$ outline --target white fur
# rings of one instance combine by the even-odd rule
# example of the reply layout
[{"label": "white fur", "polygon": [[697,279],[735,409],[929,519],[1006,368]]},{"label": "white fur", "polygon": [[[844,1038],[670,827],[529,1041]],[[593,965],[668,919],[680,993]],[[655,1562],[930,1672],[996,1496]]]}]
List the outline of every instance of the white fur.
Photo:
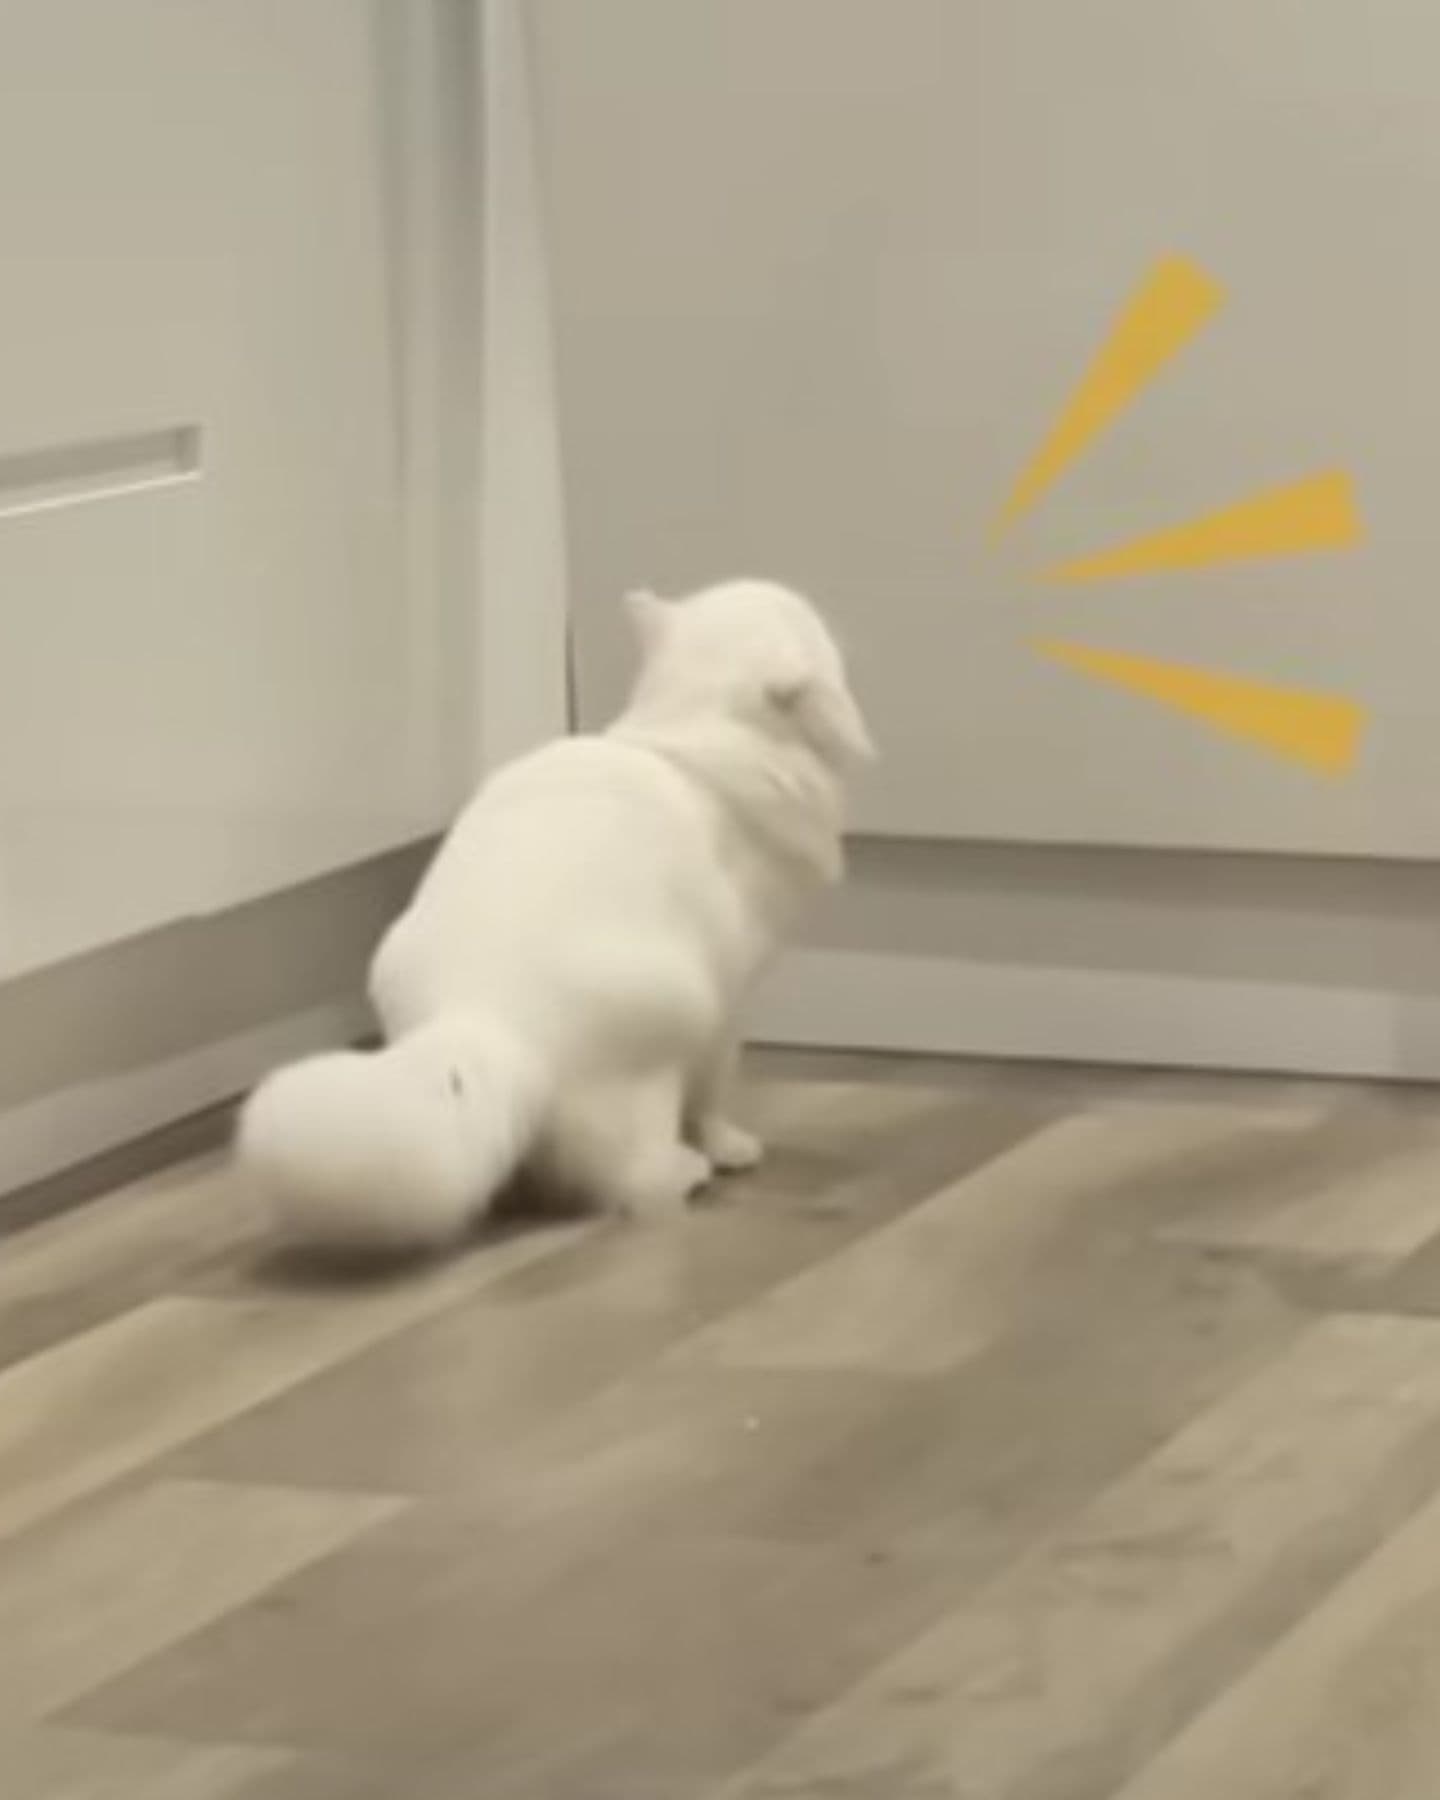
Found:
[{"label": "white fur", "polygon": [[407,911],[384,938],[372,967],[371,993],[388,1041],[382,1052],[321,1057],[275,1074],[254,1095],[241,1122],[240,1148],[290,1235],[356,1248],[440,1246],[461,1236],[523,1164],[600,1205],[643,1217],[673,1214],[715,1169],[749,1166],[760,1147],[723,1114],[739,1006],[806,896],[841,873],[842,771],[873,752],[834,641],[806,601],[773,583],[729,582],[675,603],[636,594],[629,601],[643,666],[627,709],[604,734],[560,740],[498,772],[460,816]]}]

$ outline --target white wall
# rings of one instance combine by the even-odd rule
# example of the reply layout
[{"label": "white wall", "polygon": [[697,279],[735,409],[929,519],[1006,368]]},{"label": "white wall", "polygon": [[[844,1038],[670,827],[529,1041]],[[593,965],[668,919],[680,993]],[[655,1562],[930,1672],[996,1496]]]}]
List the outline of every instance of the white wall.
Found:
[{"label": "white wall", "polygon": [[[1363,172],[1400,206],[1434,194],[1433,24],[1402,0],[1359,14],[1335,0],[1301,14],[1284,3],[1085,8],[1060,32],[1044,9],[912,0],[887,9],[853,0],[617,0],[600,15],[581,0],[544,0],[535,9],[582,711],[614,702],[624,651],[611,620],[615,590],[635,582],[683,584],[757,562],[838,599],[863,690],[876,692],[892,770],[867,793],[853,879],[767,997],[760,1028],[781,1039],[890,1048],[1440,1076],[1440,875],[1428,864],[1194,853],[1190,846],[1390,848],[1419,857],[1431,842],[1424,675],[1435,614],[1424,600],[1431,515],[1412,478],[1385,493],[1386,562],[1289,562],[1241,594],[1197,585],[1064,602],[1091,636],[1121,618],[1143,646],[1176,632],[1203,661],[1232,621],[1264,664],[1289,632],[1299,677],[1323,686],[1352,671],[1395,745],[1357,782],[1335,784],[1078,689],[1061,733],[1012,665],[988,660],[1000,631],[1019,642],[1034,602],[968,559],[1024,443],[1095,345],[1098,259],[1134,224],[1195,223],[1238,170],[1219,145],[1194,143],[1195,105],[1160,103],[1175,68],[1229,82],[1249,130],[1268,119],[1279,151],[1256,195],[1294,181],[1293,146],[1333,117],[1340,145],[1387,118]],[[1083,511],[1060,525],[1134,529],[1134,507],[1202,499],[1301,420],[1297,468],[1356,450],[1392,472],[1396,436],[1414,470],[1415,426],[1391,360],[1412,337],[1385,338],[1385,378],[1361,407],[1356,393],[1376,363],[1353,332],[1387,327],[1384,263],[1346,254],[1335,382],[1292,384],[1337,320],[1317,306],[1286,330],[1275,299],[1289,232],[1272,232],[1253,250],[1267,330],[1234,367],[1207,351],[1183,391],[1197,436],[1179,443],[1172,397],[1162,440],[1133,435],[1118,447],[1128,490],[1079,488]],[[1020,163],[979,153],[1059,82],[1068,111]],[[1095,837],[1180,846],[1155,853],[967,840]],[[1119,185],[1066,186],[1101,148]],[[1145,184],[1150,168],[1181,179],[1167,216]],[[1085,115],[1085,96],[1115,84],[1115,117]],[[1305,255],[1317,254],[1315,195],[1307,195]],[[1366,211],[1347,203],[1345,228],[1369,241]],[[1440,269],[1428,237],[1413,246],[1430,280]],[[1066,157],[1070,130],[1091,132],[1086,157]],[[1089,59],[1109,43],[1121,60],[1101,71]],[[1224,270],[1242,307],[1246,266]],[[976,670],[994,691],[969,707]]]},{"label": "white wall", "polygon": [[[1440,656],[1440,615],[1428,596],[1440,541],[1429,470],[1440,366],[1427,347],[1440,300],[1440,244],[1422,225],[1440,191],[1440,115],[1428,74],[1440,52],[1440,15],[1405,0],[1306,0],[1110,0],[1052,8],[1003,0],[609,0],[537,0],[550,219],[572,485],[581,701],[602,707],[616,691],[617,644],[602,597],[638,579],[679,587],[736,564],[769,568],[822,595],[866,668],[868,699],[888,756],[860,802],[867,828],[915,837],[1426,859],[1440,852],[1427,775],[1440,750],[1430,673]],[[1153,295],[1101,387],[1118,405],[1007,534],[992,531],[1005,496],[1140,291]],[[1219,728],[1036,650],[1051,639],[1145,660],[1152,672],[1243,701]],[[1240,546],[1196,522],[1279,493],[1286,528]],[[1072,558],[1148,541],[1159,565],[1075,574]],[[1184,522],[1196,537],[1161,554],[1148,535]],[[1264,737],[1291,728],[1287,755]]]},{"label": "white wall", "polygon": [[[375,847],[422,836],[444,821],[483,766],[563,728],[567,711],[563,566],[548,360],[534,349],[544,330],[526,103],[512,0],[333,0],[303,7],[236,0],[232,103],[277,133],[262,164],[289,163],[283,130],[322,123],[332,102],[366,136],[364,168],[333,158],[319,173],[383,232],[385,257],[359,271],[358,314],[383,321],[385,344],[365,348],[365,380],[382,379],[396,402],[383,422],[390,463],[381,507],[399,512],[384,569],[361,566],[360,615],[380,630],[357,665],[350,612],[327,613],[324,592],[239,596],[222,582],[199,598],[210,628],[167,636],[167,619],[124,611],[92,546],[67,550],[84,579],[0,584],[0,618],[22,592],[98,615],[111,657],[80,676],[110,684],[127,727],[138,723],[152,783],[141,804],[108,786],[104,752],[117,715],[83,711],[66,722],[78,809],[61,805],[47,762],[29,763],[25,828],[45,853],[17,854],[17,807],[0,818],[0,961],[13,971],[0,985],[0,1192],[239,1092],[279,1058],[347,1037],[366,1021],[360,990],[371,947],[413,887],[425,849],[374,858]],[[204,9],[150,0],[34,0],[46,28],[25,41],[48,47],[52,82],[69,92],[82,68],[104,94],[105,66],[65,62],[51,28],[80,26],[82,5],[96,5],[97,47],[121,37],[140,91],[159,80],[168,30],[221,31],[232,0]],[[35,688],[37,725],[66,711],[83,642],[53,643],[54,679]],[[331,223],[298,176],[280,212],[293,225],[292,250],[308,257]],[[241,750],[240,775],[271,771],[243,816],[199,749]],[[294,300],[278,271],[269,329],[297,332],[325,297]],[[289,714],[304,743],[278,728],[273,698],[301,676],[312,708]],[[156,664],[189,709],[183,722],[144,711],[157,686]],[[337,721],[361,739],[353,769],[326,758]],[[277,123],[258,100],[278,79],[295,103]],[[237,540],[242,561],[266,557],[264,519]],[[314,809],[337,801],[345,831],[314,830]],[[179,487],[132,504],[185,506],[199,496]],[[214,336],[201,316],[191,320],[195,355],[214,351]],[[285,661],[287,639],[298,631],[311,647],[300,670]],[[0,19],[0,39],[26,25],[24,0]],[[194,805],[182,820],[162,801],[183,791]],[[350,458],[350,426],[363,416],[327,438]],[[256,232],[274,211],[253,193]],[[53,406],[54,382],[37,386],[37,405]],[[244,124],[232,150],[238,165],[248,152]],[[164,589],[186,623],[186,593]]]}]

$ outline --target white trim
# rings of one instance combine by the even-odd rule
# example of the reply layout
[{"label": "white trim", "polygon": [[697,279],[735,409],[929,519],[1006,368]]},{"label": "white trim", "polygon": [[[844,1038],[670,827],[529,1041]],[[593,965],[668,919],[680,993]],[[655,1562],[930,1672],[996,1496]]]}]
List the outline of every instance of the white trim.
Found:
[{"label": "white trim", "polygon": [[456,327],[455,290],[460,277],[458,258],[470,227],[459,191],[468,171],[458,167],[454,112],[467,101],[446,58],[453,53],[454,21],[442,0],[396,8],[391,0],[371,0],[378,54],[385,214],[390,235],[386,250],[394,340],[397,476],[407,621],[406,664],[400,674],[408,699],[408,791],[418,816],[434,826],[453,800],[445,696],[456,649],[454,615],[470,585],[454,556],[459,538],[452,509],[455,453],[455,365],[465,351]]},{"label": "white trim", "polygon": [[480,180],[483,338],[479,428],[478,567],[481,623],[474,676],[478,707],[475,775],[568,729],[568,597],[563,492],[553,359],[550,289],[532,119],[531,79],[522,16],[514,0],[477,0],[482,29],[477,32],[474,88],[482,113]]},{"label": "white trim", "polygon": [[1120,971],[979,964],[936,958],[805,951],[785,959],[760,998],[753,1036],[777,1044],[909,1053],[1238,1070],[1406,1080],[1440,1080],[1440,996]]},{"label": "white trim", "polygon": [[0,1116],[0,1165],[6,1190],[41,1181],[238,1096],[278,1064],[356,1039],[368,1025],[367,1009],[360,1001],[334,1003],[185,1053],[170,1060],[51,1093]]}]

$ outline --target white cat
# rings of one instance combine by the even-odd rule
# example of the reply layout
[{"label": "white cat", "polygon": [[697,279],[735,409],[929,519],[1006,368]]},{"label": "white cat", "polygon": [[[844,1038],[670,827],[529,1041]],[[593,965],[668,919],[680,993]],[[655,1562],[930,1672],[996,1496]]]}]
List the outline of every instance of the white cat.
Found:
[{"label": "white cat", "polygon": [[715,1172],[752,1166],[761,1149],[724,1111],[740,1005],[806,896],[841,874],[842,775],[849,763],[874,754],[835,643],[811,605],[773,583],[737,580],[671,603],[643,593],[629,599],[643,667],[626,710],[605,733],[562,739],[500,770],[461,814],[406,912],[384,938],[371,969],[371,994],[388,1042],[381,1052],[327,1054],[277,1072],[256,1091],[243,1114],[238,1147],[289,1236],[345,1248],[438,1248],[460,1238],[522,1166],[602,1207],[645,1218],[673,1215]]}]

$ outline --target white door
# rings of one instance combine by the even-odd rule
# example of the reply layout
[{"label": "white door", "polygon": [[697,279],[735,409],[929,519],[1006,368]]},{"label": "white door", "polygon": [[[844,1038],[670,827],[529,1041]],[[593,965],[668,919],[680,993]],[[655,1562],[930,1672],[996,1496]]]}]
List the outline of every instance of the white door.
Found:
[{"label": "white door", "polygon": [[452,699],[435,593],[417,591],[402,499],[402,404],[407,386],[403,205],[404,109],[396,27],[430,0],[5,0],[0,20],[0,970],[11,971],[303,879],[419,835],[448,801],[440,745]]}]

